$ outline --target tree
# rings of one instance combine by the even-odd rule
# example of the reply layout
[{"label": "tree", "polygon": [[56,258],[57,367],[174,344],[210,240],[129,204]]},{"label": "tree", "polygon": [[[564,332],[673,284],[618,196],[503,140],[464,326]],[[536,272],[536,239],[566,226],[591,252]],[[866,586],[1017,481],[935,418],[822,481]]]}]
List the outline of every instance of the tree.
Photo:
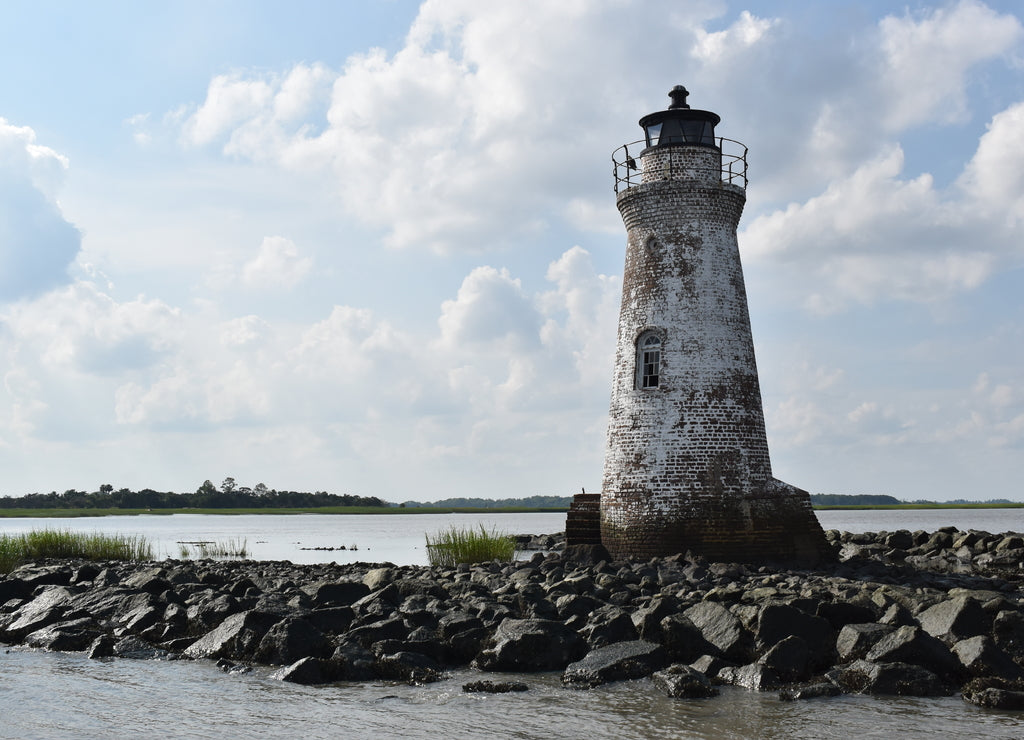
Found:
[{"label": "tree", "polygon": [[236,480],[232,477],[228,477],[224,479],[221,485],[221,491],[229,494],[233,492],[237,487]]}]

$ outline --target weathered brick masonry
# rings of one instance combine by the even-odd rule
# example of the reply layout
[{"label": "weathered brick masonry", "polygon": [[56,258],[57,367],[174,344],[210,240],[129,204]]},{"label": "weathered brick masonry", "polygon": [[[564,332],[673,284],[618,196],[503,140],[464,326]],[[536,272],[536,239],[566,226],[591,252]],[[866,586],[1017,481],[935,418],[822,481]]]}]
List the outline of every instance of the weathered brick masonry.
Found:
[{"label": "weathered brick masonry", "polygon": [[[812,562],[827,555],[828,548],[806,492],[773,479],[736,232],[745,201],[742,176],[737,183],[723,182],[721,145],[713,137],[714,113],[678,110],[679,118],[712,121],[712,142],[651,143],[639,156],[640,182],[628,181],[616,199],[628,236],[600,510],[602,542],[614,556],[652,557],[690,550],[718,560],[742,561],[779,560]],[[637,342],[651,343],[660,353],[646,357]]]}]

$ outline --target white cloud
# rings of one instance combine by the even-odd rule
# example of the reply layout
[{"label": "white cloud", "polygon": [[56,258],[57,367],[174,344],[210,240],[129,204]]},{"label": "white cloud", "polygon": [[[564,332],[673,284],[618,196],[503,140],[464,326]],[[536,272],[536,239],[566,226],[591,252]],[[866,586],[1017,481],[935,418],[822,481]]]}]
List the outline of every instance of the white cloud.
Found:
[{"label": "white cloud", "polygon": [[885,95],[885,120],[892,129],[898,130],[930,122],[953,122],[966,116],[966,78],[968,70],[978,63],[1008,52],[1024,35],[1021,23],[1012,15],[1001,15],[982,3],[974,0],[963,0],[952,6],[930,10],[917,16],[908,13],[899,18],[892,16],[884,18],[879,25],[881,37],[880,44],[882,55],[879,61],[881,90]]},{"label": "white cloud", "polygon": [[264,237],[257,256],[243,266],[241,272],[241,282],[249,288],[293,288],[308,274],[313,264],[312,258],[300,257],[298,247],[290,240],[278,236]]},{"label": "white cloud", "polygon": [[727,57],[741,54],[747,49],[757,44],[778,23],[777,19],[760,19],[744,9],[734,24],[726,30],[708,33],[703,29],[697,29],[696,42],[692,51],[693,56],[706,63],[717,63]]},{"label": "white cloud", "polygon": [[0,302],[33,297],[68,282],[67,268],[79,250],[81,237],[77,229],[65,219],[55,199],[56,192],[68,163],[66,158],[49,148],[36,144],[34,131],[27,127],[16,127],[0,117]]}]

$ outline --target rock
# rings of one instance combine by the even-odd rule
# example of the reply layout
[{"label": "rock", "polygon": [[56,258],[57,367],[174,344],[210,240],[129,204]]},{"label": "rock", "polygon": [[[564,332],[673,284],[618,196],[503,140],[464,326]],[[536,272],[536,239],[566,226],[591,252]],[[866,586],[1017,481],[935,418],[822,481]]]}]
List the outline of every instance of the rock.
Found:
[{"label": "rock", "polygon": [[252,659],[257,662],[274,665],[286,665],[294,663],[304,657],[327,658],[333,651],[333,647],[324,634],[309,622],[298,617],[289,617],[277,622],[265,633],[252,655]]},{"label": "rock", "polygon": [[100,635],[89,645],[87,657],[90,659],[97,659],[110,658],[114,657],[114,646],[116,641],[111,635]]},{"label": "rock", "polygon": [[836,641],[836,649],[839,660],[844,663],[859,659],[863,659],[874,645],[885,636],[895,631],[896,627],[875,623],[867,623],[863,624],[848,624],[841,629]]},{"label": "rock", "polygon": [[586,650],[586,642],[575,632],[560,622],[534,619],[505,619],[488,642],[489,646],[480,652],[473,662],[477,668],[487,671],[539,671],[564,669],[569,663],[582,657]]},{"label": "rock", "polygon": [[114,657],[139,660],[147,660],[162,659],[168,657],[168,652],[164,649],[155,647],[137,636],[127,636],[115,642],[111,649]]},{"label": "rock", "polygon": [[462,685],[462,691],[466,693],[499,693],[522,692],[528,690],[528,686],[524,683],[511,681],[505,682],[495,682],[487,680],[471,682]]},{"label": "rock", "polygon": [[377,677],[375,666],[376,660],[372,653],[358,644],[348,642],[344,642],[337,647],[329,660],[321,663],[329,668],[327,672],[333,680],[350,680],[355,681],[370,680]]},{"label": "rock", "polygon": [[394,580],[395,574],[394,568],[388,567],[379,567],[368,571],[362,579],[362,583],[368,587],[370,591],[376,591],[383,588]]},{"label": "rock", "polygon": [[704,639],[713,646],[727,659],[737,663],[744,663],[752,659],[754,654],[754,639],[752,634],[744,628],[734,614],[717,602],[704,601],[686,610],[684,614],[700,631]]},{"label": "rock", "polygon": [[354,611],[349,606],[333,606],[335,607],[318,608],[313,610],[306,615],[306,620],[323,633],[332,635],[341,634],[348,630],[354,618]]},{"label": "rock", "polygon": [[666,617],[676,614],[677,609],[672,600],[661,598],[654,598],[648,606],[635,610],[631,616],[635,628],[640,638],[660,642],[662,638],[661,623]]},{"label": "rock", "polygon": [[926,609],[917,615],[917,620],[924,631],[950,645],[960,640],[988,633],[991,629],[992,619],[985,613],[980,604],[972,598],[963,596],[945,600]]},{"label": "rock", "polygon": [[392,680],[399,680],[417,685],[438,681],[443,678],[443,669],[434,659],[424,654],[408,651],[402,651],[379,658],[376,664],[376,671],[381,678]]},{"label": "rock", "polygon": [[807,649],[807,659],[813,661],[814,667],[825,667],[831,665],[834,657],[836,635],[830,623],[825,619],[811,615],[789,604],[769,603],[761,608],[757,621],[756,636],[758,643],[763,649],[768,648],[791,636],[800,637]]},{"label": "rock", "polygon": [[689,666],[710,678],[716,678],[723,668],[729,667],[730,664],[725,661],[720,657],[706,654],[701,656],[692,662]]},{"label": "rock", "polygon": [[806,641],[796,636],[789,636],[778,642],[756,662],[774,671],[779,681],[788,683],[802,680],[810,677],[812,660],[811,651]]},{"label": "rock", "polygon": [[831,682],[818,682],[789,688],[780,690],[779,699],[783,701],[794,701],[825,697],[832,697],[840,695],[842,692],[840,688]]},{"label": "rock", "polygon": [[980,635],[957,642],[953,647],[952,651],[970,675],[977,677],[996,677],[1010,681],[1024,679],[1024,669],[1017,665],[1007,653],[1000,649],[987,635]]},{"label": "rock", "polygon": [[346,634],[347,638],[366,646],[384,640],[400,640],[407,637],[409,630],[401,616],[395,616],[386,619],[350,629]]},{"label": "rock", "polygon": [[227,617],[219,626],[190,645],[184,652],[185,657],[196,659],[203,658],[226,658],[234,660],[245,660],[249,658],[272,626],[281,619],[278,615],[252,610]]},{"label": "rock", "polygon": [[33,598],[0,622],[0,641],[18,643],[28,634],[67,619],[86,614],[74,615],[69,614],[71,600],[73,593],[67,587],[58,585],[43,585]]},{"label": "rock", "polygon": [[303,587],[303,591],[309,595],[315,608],[349,606],[371,593],[371,588],[364,582],[319,582]]},{"label": "rock", "polygon": [[55,651],[64,651],[75,652],[87,650],[90,645],[101,633],[95,621],[87,616],[78,619],[56,623],[40,629],[26,635],[23,643],[31,647]]},{"label": "rock", "polygon": [[325,670],[324,661],[313,657],[305,657],[286,667],[280,669],[271,674],[271,678],[283,681],[305,685],[319,685],[331,682],[330,669]]},{"label": "rock", "polygon": [[982,707],[1003,710],[1019,710],[1024,709],[1024,691],[1010,691],[994,688],[989,688],[964,696],[964,700]]},{"label": "rock", "polygon": [[719,682],[739,686],[751,690],[768,690],[776,688],[783,682],[774,669],[763,664],[755,663],[737,667],[726,667],[720,670],[716,677]]},{"label": "rock", "polygon": [[993,621],[992,636],[996,644],[1011,655],[1020,658],[1024,657],[1024,613],[1014,610],[1004,610],[997,613]]},{"label": "rock", "polygon": [[681,613],[674,613],[663,618],[659,627],[661,642],[673,657],[682,662],[690,662],[705,654],[717,652],[717,648],[705,640],[703,634],[690,619]]},{"label": "rock", "polygon": [[952,693],[936,674],[921,666],[898,662],[878,663],[863,660],[859,660],[845,666],[841,666],[828,673],[827,677],[841,689],[848,693],[864,693],[878,695],[924,696],[944,696]]},{"label": "rock", "polygon": [[997,678],[979,678],[970,680],[962,689],[962,698],[968,702],[983,707],[1004,710],[1017,710],[1024,709],[1024,681],[1008,681]]},{"label": "rock", "polygon": [[593,650],[580,660],[569,665],[562,674],[562,683],[573,688],[589,688],[613,681],[646,677],[655,671],[666,666],[669,662],[668,654],[662,646],[643,640],[620,642]]},{"label": "rock", "polygon": [[833,602],[824,602],[819,605],[816,611],[817,616],[826,620],[834,630],[838,631],[848,624],[869,623],[874,622],[877,616],[875,609],[864,604],[852,603],[848,601],[837,601]]},{"label": "rock", "polygon": [[706,698],[718,695],[719,691],[710,682],[706,675],[693,667],[681,664],[673,664],[665,669],[651,674],[653,684],[671,698]]},{"label": "rock", "polygon": [[917,627],[904,626],[897,629],[879,640],[868,652],[864,659],[877,663],[909,663],[926,668],[944,678],[950,679],[963,675],[963,669],[959,661],[942,642]]},{"label": "rock", "polygon": [[590,648],[596,648],[620,642],[632,641],[639,638],[631,617],[627,611],[617,606],[609,605],[592,614],[588,623],[577,631],[585,639]]}]

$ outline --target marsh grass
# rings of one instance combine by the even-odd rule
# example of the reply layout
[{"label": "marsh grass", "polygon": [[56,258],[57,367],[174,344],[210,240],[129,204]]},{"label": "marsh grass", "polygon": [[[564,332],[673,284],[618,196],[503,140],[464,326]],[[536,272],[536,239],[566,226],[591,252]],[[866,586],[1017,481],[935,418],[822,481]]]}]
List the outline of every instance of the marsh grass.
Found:
[{"label": "marsh grass", "polygon": [[494,530],[488,531],[481,524],[479,529],[451,527],[450,529],[437,533],[433,539],[426,534],[426,544],[430,565],[449,567],[462,563],[477,563],[495,560],[504,561],[513,561],[516,555],[516,542],[512,537]]},{"label": "marsh grass", "polygon": [[178,542],[179,554],[182,559],[235,559],[248,557],[247,539],[237,540],[232,538],[226,540],[213,542],[209,541]]},{"label": "marsh grass", "polygon": [[0,534],[0,573],[10,572],[20,563],[28,560],[48,558],[77,558],[91,560],[153,560],[153,548],[144,537],[111,534],[89,533],[44,529],[21,534]]}]

